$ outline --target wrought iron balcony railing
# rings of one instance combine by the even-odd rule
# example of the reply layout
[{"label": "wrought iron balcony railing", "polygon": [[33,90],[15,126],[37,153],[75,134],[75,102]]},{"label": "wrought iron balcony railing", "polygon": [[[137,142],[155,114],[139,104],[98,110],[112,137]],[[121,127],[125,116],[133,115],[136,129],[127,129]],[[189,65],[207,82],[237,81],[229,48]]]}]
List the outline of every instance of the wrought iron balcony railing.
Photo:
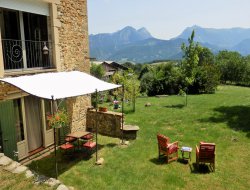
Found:
[{"label": "wrought iron balcony railing", "polygon": [[52,60],[52,42],[44,41],[34,41],[28,40],[24,41],[20,40],[2,39],[3,56],[4,64],[4,70],[13,70],[40,69],[47,69],[54,68],[54,66]]}]

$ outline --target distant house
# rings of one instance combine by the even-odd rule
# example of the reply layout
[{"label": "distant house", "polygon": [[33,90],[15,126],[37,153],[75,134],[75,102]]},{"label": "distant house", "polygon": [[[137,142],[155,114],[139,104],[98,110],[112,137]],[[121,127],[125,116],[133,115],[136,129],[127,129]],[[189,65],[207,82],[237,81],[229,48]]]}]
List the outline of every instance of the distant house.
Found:
[{"label": "distant house", "polygon": [[92,64],[101,65],[102,65],[105,71],[105,73],[104,78],[107,79],[108,79],[115,74],[115,72],[121,71],[125,71],[129,69],[128,68],[116,62],[112,61],[93,61]]},{"label": "distant house", "polygon": [[[76,1],[60,0],[0,0],[0,78],[3,78],[26,75],[35,75],[39,73],[66,71],[72,71],[74,70],[89,73],[90,66],[88,57],[89,53],[88,30],[87,5],[87,0]],[[26,158],[32,154],[48,147],[54,143],[53,129],[48,124],[46,116],[51,110],[51,101],[29,94],[13,86],[6,83],[0,82],[0,151],[13,159],[18,151],[17,158],[19,161]],[[86,117],[87,107],[91,104],[89,96],[82,96],[66,100],[66,105],[70,120],[70,126],[73,131],[86,128]]]}]

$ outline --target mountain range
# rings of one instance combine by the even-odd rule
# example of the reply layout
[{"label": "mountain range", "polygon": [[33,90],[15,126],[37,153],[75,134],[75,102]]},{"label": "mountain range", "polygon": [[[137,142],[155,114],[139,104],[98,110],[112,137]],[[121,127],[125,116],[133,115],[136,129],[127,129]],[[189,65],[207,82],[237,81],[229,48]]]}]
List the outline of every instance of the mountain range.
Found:
[{"label": "mountain range", "polygon": [[187,43],[190,36],[193,30],[195,31],[195,36],[194,40],[203,46],[209,48],[214,54],[221,50],[237,51],[244,56],[250,54],[250,29],[240,28],[223,29],[203,28],[195,25],[191,27],[187,27],[181,34],[176,37],[169,40],[165,40],[154,38],[146,28],[136,29],[130,26],[128,26],[114,33],[103,33],[89,36],[90,50],[90,55],[98,60],[108,60],[124,62],[129,61],[137,63],[142,63],[157,60],[174,60],[182,58],[181,43]]}]

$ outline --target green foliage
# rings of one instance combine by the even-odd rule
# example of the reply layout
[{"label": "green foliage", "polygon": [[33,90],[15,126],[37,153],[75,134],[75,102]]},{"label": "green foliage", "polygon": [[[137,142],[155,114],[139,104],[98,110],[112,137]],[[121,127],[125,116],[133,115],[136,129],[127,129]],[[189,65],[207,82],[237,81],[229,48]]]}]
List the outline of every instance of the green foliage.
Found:
[{"label": "green foliage", "polygon": [[181,66],[184,76],[185,76],[186,88],[188,88],[188,86],[192,85],[195,79],[196,71],[197,73],[197,68],[199,61],[199,51],[201,47],[200,48],[199,44],[194,42],[194,38],[195,34],[194,30],[193,30],[190,38],[188,39],[189,45],[187,46],[183,43],[181,48],[184,54],[183,57],[182,64],[182,68]]},{"label": "green foliage", "polygon": [[65,109],[60,109],[62,110],[58,110],[52,115],[48,115],[47,117],[48,125],[55,128],[59,127],[63,127],[67,125],[68,125],[68,115]]},{"label": "green foliage", "polygon": [[141,76],[141,92],[146,92],[148,96],[153,96],[159,94],[176,94],[179,92],[179,88],[182,84],[182,75],[180,69],[174,65],[175,64],[170,62],[168,63],[151,66],[145,66],[144,70],[141,71],[145,73]]},{"label": "green foliage", "polygon": [[[140,94],[139,87],[139,81],[137,76],[131,69],[127,70],[129,71],[117,72],[112,76],[111,81],[112,83],[124,85],[124,98],[127,100],[133,100],[133,98],[138,96]],[[122,88],[116,89],[118,90],[113,91],[113,95],[116,96],[122,95]]]},{"label": "green foliage", "polygon": [[182,45],[182,49],[184,54],[182,64],[181,66],[183,73],[185,84],[185,89],[188,89],[189,93],[214,93],[218,84],[219,84],[219,78],[220,76],[219,71],[215,65],[214,62],[215,59],[213,54],[208,48],[202,47],[197,43],[194,43],[194,35],[195,35],[194,31],[193,31],[190,38],[188,39],[189,43],[188,47],[184,44]]},{"label": "green foliage", "polygon": [[242,57],[238,52],[232,52],[225,50],[224,51],[220,51],[216,57],[216,63],[218,66],[220,70],[221,74],[221,80],[223,83],[227,83],[229,82],[232,84],[249,84],[250,81],[249,80],[247,74],[248,76],[249,71],[249,67],[250,61],[249,63],[249,58],[245,57],[247,58]]},{"label": "green foliage", "polygon": [[92,64],[91,65],[90,71],[91,75],[95,76],[97,78],[102,79],[105,73],[105,71],[102,65]]}]

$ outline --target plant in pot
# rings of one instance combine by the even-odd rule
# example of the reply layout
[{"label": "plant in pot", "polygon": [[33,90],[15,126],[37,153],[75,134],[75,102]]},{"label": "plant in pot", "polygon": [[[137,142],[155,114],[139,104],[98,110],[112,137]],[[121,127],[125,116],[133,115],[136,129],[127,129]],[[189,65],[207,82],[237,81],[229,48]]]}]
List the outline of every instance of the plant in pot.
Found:
[{"label": "plant in pot", "polygon": [[114,107],[114,109],[118,109],[119,107],[119,101],[115,100],[113,101]]},{"label": "plant in pot", "polygon": [[47,117],[48,125],[54,128],[58,128],[66,126],[68,123],[68,116],[66,111],[64,110],[59,110],[55,112],[53,116],[52,114],[48,116]]}]

